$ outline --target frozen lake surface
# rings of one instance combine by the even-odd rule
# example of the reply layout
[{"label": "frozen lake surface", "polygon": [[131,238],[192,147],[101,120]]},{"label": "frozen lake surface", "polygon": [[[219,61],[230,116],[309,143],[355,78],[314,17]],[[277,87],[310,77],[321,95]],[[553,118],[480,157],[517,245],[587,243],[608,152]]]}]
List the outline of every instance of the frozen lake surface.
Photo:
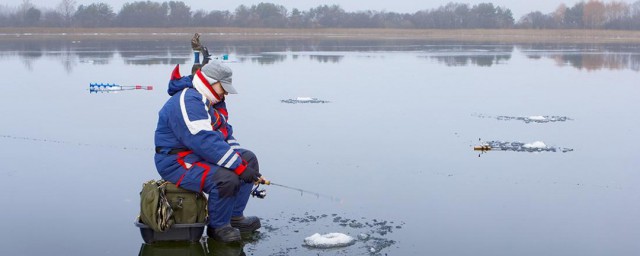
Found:
[{"label": "frozen lake surface", "polygon": [[[214,56],[228,54],[239,94],[228,96],[227,104],[236,139],[259,156],[262,173],[273,182],[313,192],[309,193],[268,185],[266,199],[251,199],[246,214],[261,216],[264,226],[241,245],[228,246],[207,240],[204,248],[191,245],[145,246],[133,222],[138,213],[141,184],[157,177],[153,161],[153,137],[158,111],[167,99],[166,84],[176,63],[185,75],[193,62],[188,37],[183,42],[85,41],[76,42],[8,41],[0,45],[1,92],[0,159],[0,201],[4,202],[0,231],[0,255],[150,255],[172,251],[187,255],[457,255],[640,255],[640,201],[638,144],[640,120],[640,45],[523,45],[475,44],[411,41],[272,41],[204,42]],[[479,142],[518,142],[538,150],[554,146],[573,149],[567,152],[521,151],[487,152],[480,157],[473,149]],[[321,249],[305,246],[304,239],[315,234],[341,233],[355,239],[348,247]],[[153,86],[154,90],[128,90],[115,93],[89,93],[90,83]],[[282,104],[288,99],[298,103],[316,98],[328,104]]]}]

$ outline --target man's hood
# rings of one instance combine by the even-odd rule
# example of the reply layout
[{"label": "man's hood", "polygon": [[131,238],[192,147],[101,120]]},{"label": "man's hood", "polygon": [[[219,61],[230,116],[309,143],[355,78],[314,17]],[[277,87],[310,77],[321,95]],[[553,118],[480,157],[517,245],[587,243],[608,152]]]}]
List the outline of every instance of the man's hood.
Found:
[{"label": "man's hood", "polygon": [[189,75],[191,76],[185,76],[178,79],[173,80],[175,79],[170,80],[168,88],[168,94],[172,96],[178,92],[179,92],[186,88],[193,88],[193,85],[192,80],[193,76]]},{"label": "man's hood", "polygon": [[193,76],[186,76],[182,77],[180,74],[179,67],[179,63],[178,66],[177,64],[172,72],[170,80],[168,87],[168,93],[171,97],[172,96],[178,92],[181,91],[186,88],[191,88],[193,87],[192,80]]}]

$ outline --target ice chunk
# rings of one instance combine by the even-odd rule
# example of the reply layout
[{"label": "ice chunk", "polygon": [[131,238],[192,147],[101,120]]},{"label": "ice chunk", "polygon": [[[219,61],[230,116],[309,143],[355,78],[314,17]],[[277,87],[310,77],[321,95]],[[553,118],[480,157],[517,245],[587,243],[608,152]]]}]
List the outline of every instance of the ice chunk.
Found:
[{"label": "ice chunk", "polygon": [[307,97],[297,97],[297,99],[295,100],[300,101],[312,101],[316,99],[317,98]]},{"label": "ice chunk", "polygon": [[542,149],[547,147],[545,143],[541,141],[535,141],[537,142],[529,143],[526,144],[522,147],[527,148],[538,148]]},{"label": "ice chunk", "polygon": [[309,97],[298,97],[294,99],[291,99],[281,100],[281,102],[286,103],[292,104],[303,103],[329,103],[329,101],[323,100],[317,99],[319,98]]},{"label": "ice chunk", "polygon": [[527,118],[530,120],[533,121],[544,121],[547,119],[543,116],[531,116]]},{"label": "ice chunk", "polygon": [[322,235],[317,233],[313,235],[304,239],[304,243],[308,246],[316,248],[328,248],[343,247],[351,245],[355,243],[355,239],[352,237],[345,234],[339,233],[330,233]]}]

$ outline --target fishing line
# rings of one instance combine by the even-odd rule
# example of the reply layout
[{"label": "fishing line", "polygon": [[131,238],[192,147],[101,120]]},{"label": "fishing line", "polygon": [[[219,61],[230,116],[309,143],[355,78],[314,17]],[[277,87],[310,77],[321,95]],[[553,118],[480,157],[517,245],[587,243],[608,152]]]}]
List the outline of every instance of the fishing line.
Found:
[{"label": "fishing line", "polygon": [[140,147],[131,147],[121,146],[107,145],[95,144],[79,142],[75,142],[65,141],[54,139],[47,139],[30,137],[16,136],[10,135],[0,134],[0,138],[27,141],[40,142],[56,144],[67,145],[72,145],[86,147],[106,148],[113,149],[129,150],[144,151],[153,151],[153,149],[149,147],[150,148]]},{"label": "fishing line", "polygon": [[252,195],[259,198],[263,198],[266,197],[266,192],[264,189],[260,190],[259,188],[260,184],[270,185],[280,187],[291,190],[299,191],[303,197],[305,193],[314,195],[318,198],[323,198],[331,200],[331,201],[340,202],[343,200],[341,199],[333,196],[320,193],[307,190],[290,186],[285,185],[271,182],[272,181],[264,180],[261,183],[257,184],[257,185],[252,191]]}]

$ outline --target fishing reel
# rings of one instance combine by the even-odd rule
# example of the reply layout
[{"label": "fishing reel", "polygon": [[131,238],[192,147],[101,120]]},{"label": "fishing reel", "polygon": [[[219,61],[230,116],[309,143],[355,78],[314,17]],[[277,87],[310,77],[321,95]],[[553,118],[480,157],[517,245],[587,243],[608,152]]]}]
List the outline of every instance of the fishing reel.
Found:
[{"label": "fishing reel", "polygon": [[259,189],[260,184],[257,184],[255,188],[251,191],[251,195],[260,199],[264,199],[265,198],[267,194],[266,193],[266,189]]}]

